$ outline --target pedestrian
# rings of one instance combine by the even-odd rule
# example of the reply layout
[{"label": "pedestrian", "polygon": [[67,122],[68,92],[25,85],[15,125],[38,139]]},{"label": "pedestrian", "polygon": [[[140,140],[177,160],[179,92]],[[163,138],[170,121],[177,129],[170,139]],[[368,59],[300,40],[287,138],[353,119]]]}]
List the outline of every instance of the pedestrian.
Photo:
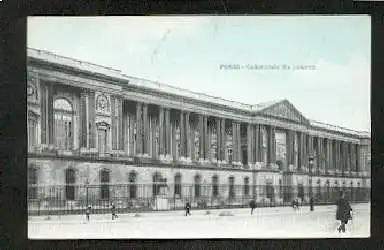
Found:
[{"label": "pedestrian", "polygon": [[86,220],[89,221],[90,217],[91,209],[91,205],[88,205],[87,209],[86,210]]},{"label": "pedestrian", "polygon": [[186,208],[186,216],[191,215],[190,212],[190,204],[188,201],[186,204],[185,210]]},{"label": "pedestrian", "polygon": [[249,204],[251,209],[251,216],[253,214],[253,210],[256,208],[256,204],[255,200],[252,199]]},{"label": "pedestrian", "polygon": [[299,203],[297,198],[295,198],[292,202],[292,206],[296,211],[299,207]]},{"label": "pedestrian", "polygon": [[345,233],[345,226],[348,222],[348,221],[352,219],[352,217],[351,213],[352,209],[348,201],[345,199],[344,194],[343,192],[340,192],[340,197],[337,201],[336,204],[337,208],[336,215],[336,220],[338,220],[340,221],[340,225],[337,229],[339,233],[341,232]]},{"label": "pedestrian", "polygon": [[112,220],[113,220],[118,217],[116,213],[116,208],[113,202],[111,205]]},{"label": "pedestrian", "polygon": [[310,211],[314,211],[314,202],[313,197],[310,197],[310,202],[309,200],[310,204]]}]

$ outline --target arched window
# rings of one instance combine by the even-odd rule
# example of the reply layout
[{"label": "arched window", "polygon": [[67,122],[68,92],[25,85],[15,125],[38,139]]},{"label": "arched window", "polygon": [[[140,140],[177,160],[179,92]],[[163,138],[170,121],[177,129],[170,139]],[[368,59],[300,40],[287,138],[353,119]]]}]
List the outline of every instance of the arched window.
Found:
[{"label": "arched window", "polygon": [[100,171],[100,175],[101,189],[101,199],[109,199],[110,197],[109,182],[110,184],[110,171],[106,169],[104,169]]},{"label": "arched window", "polygon": [[74,187],[75,181],[75,170],[71,168],[65,170],[65,184],[66,196],[65,196],[67,200],[74,200],[75,198],[75,185]]},{"label": "arched window", "polygon": [[73,141],[73,111],[72,106],[66,99],[63,98],[55,100],[54,106],[55,140],[55,144],[59,149],[68,150],[72,149]]},{"label": "arched window", "polygon": [[249,195],[249,177],[245,177],[244,180],[244,195],[247,196]]},{"label": "arched window", "polygon": [[218,176],[216,175],[215,174],[212,178],[212,193],[213,197],[217,197],[219,195],[218,184]]},{"label": "arched window", "polygon": [[181,194],[181,174],[179,173],[177,173],[174,178],[174,194],[175,196],[179,196],[180,198]]},{"label": "arched window", "polygon": [[37,168],[32,164],[31,164],[28,169],[28,199],[37,199],[37,191],[38,177]]},{"label": "arched window", "polygon": [[129,198],[131,199],[135,199],[136,197],[136,184],[137,176],[136,172],[132,171],[129,174]]},{"label": "arched window", "polygon": [[162,178],[160,173],[156,172],[153,176],[153,181],[152,188],[154,198],[155,196],[159,195],[160,189],[160,187],[162,183]]},{"label": "arched window", "polygon": [[200,197],[201,193],[200,194],[201,189],[200,191],[201,187],[201,179],[199,174],[196,174],[194,178],[195,196],[196,198]]},{"label": "arched window", "polygon": [[235,196],[234,184],[235,180],[233,176],[231,176],[228,178],[229,188],[229,198],[234,198]]}]

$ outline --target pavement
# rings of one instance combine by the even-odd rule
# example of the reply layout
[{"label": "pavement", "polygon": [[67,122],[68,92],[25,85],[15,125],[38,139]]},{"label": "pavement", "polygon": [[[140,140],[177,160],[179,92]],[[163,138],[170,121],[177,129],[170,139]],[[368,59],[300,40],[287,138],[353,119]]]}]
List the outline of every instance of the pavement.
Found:
[{"label": "pavement", "polygon": [[302,206],[298,211],[290,207],[274,207],[256,208],[252,216],[249,209],[225,209],[203,210],[191,210],[191,216],[185,216],[185,211],[171,211],[130,214],[120,214],[117,220],[111,221],[111,214],[99,214],[91,215],[89,223],[85,219],[85,215],[51,216],[49,221],[46,216],[30,216],[28,222],[28,236],[32,239],[101,239],[106,238],[110,239],[171,238],[177,239],[184,238],[324,238],[357,237],[370,237],[370,203],[363,204],[352,204],[353,212],[353,219],[347,226],[347,232],[343,234],[338,233],[336,229],[340,223],[335,220],[336,206],[315,206],[315,210],[311,212],[308,206]]}]

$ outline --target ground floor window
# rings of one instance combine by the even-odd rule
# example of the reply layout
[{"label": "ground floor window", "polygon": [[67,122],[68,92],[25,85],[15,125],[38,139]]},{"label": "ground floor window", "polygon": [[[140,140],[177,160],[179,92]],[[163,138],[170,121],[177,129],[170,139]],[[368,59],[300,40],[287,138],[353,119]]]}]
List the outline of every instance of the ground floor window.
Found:
[{"label": "ground floor window", "polygon": [[131,199],[135,199],[136,197],[136,192],[137,194],[136,187],[136,182],[137,176],[136,172],[130,172],[129,177],[129,198]]},{"label": "ground floor window", "polygon": [[37,195],[38,191],[37,187],[38,181],[38,173],[37,168],[32,165],[28,167],[28,199],[37,199]]},{"label": "ground floor window", "polygon": [[179,173],[175,175],[174,188],[174,194],[175,196],[179,196],[180,198],[181,194],[181,173],[180,175]]},{"label": "ground floor window", "polygon": [[218,175],[217,177],[216,175],[212,177],[212,193],[213,197],[217,197],[219,195],[218,184]]},{"label": "ground floor window", "polygon": [[232,175],[231,178],[230,176],[228,180],[229,186],[229,198],[235,198],[234,182],[234,178]]},{"label": "ground floor window", "polygon": [[65,185],[66,195],[66,200],[74,200],[75,198],[75,170],[70,168],[65,170],[65,179],[66,187]]},{"label": "ground floor window", "polygon": [[200,175],[196,175],[195,178],[194,183],[195,181],[194,185],[195,195],[196,198],[200,197],[201,193],[200,194],[201,188],[201,182],[200,184],[201,180]]},{"label": "ground floor window", "polygon": [[244,195],[247,196],[249,195],[249,177],[245,177],[244,180]]},{"label": "ground floor window", "polygon": [[109,199],[110,197],[110,191],[109,187],[110,179],[110,174],[109,170],[105,169],[104,169],[100,171],[100,175],[101,189],[101,199]]},{"label": "ground floor window", "polygon": [[266,187],[266,198],[270,200],[271,201],[275,200],[274,199],[274,186],[273,188],[272,184],[267,184]]}]

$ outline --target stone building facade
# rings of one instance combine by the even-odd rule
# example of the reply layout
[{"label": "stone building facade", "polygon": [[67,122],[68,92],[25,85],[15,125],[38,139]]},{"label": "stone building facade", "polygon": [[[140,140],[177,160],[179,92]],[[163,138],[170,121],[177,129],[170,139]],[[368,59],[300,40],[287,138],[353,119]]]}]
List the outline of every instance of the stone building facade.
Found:
[{"label": "stone building facade", "polygon": [[[87,195],[107,199],[112,196],[111,186],[121,184],[166,184],[168,193],[177,197],[185,195],[216,195],[227,196],[234,192],[245,193],[244,189],[231,189],[231,186],[261,186],[266,188],[250,188],[245,195],[255,198],[265,196],[276,200],[278,188],[272,188],[280,185],[292,187],[292,195],[305,194],[303,199],[308,199],[308,192],[302,192],[310,187],[328,188],[333,187],[370,187],[370,134],[308,120],[287,100],[251,105],[230,101],[142,79],[127,76],[119,71],[34,49],[28,49],[28,85],[27,89],[28,139],[28,167],[29,199],[41,199],[52,194],[40,192],[38,187],[66,186],[71,187],[62,190],[67,194],[59,194],[67,200],[75,200],[85,196],[79,187],[85,185],[104,185],[104,188]],[[142,189],[130,189],[125,197],[152,197],[160,192],[156,188]],[[182,184],[203,185],[210,188],[206,190],[183,188]],[[313,168],[309,164],[310,156],[314,157]],[[224,183],[228,188],[217,188]]]}]

